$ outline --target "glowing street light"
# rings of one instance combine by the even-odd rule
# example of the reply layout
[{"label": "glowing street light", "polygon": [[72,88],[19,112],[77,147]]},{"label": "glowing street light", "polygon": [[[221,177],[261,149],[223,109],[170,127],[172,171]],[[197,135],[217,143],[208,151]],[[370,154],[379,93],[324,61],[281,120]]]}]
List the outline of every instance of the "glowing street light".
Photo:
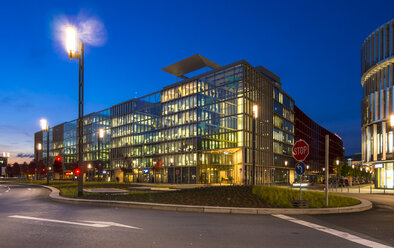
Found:
[{"label": "glowing street light", "polygon": [[394,115],[391,115],[390,118],[390,126],[393,127],[394,127]]},{"label": "glowing street light", "polygon": [[104,130],[105,129],[101,128],[99,130],[99,138],[102,139],[104,138]]},{"label": "glowing street light", "polygon": [[48,123],[46,119],[41,119],[40,122],[40,124],[42,131],[48,131],[49,127]]},{"label": "glowing street light", "polygon": [[[78,121],[78,166],[82,169],[82,173],[78,176],[78,196],[83,196],[83,175],[85,170],[83,166],[83,123],[84,101],[84,43],[79,41],[78,40],[78,34],[76,28],[68,25],[65,29],[65,40],[66,50],[70,59],[79,59],[79,85],[78,90],[79,88]],[[78,50],[77,48],[78,44],[79,46]]]},{"label": "glowing street light", "polygon": [[66,51],[68,52],[70,59],[72,59],[72,55],[76,53],[77,41],[77,33],[75,28],[71,26],[67,26],[65,29],[66,37]]}]

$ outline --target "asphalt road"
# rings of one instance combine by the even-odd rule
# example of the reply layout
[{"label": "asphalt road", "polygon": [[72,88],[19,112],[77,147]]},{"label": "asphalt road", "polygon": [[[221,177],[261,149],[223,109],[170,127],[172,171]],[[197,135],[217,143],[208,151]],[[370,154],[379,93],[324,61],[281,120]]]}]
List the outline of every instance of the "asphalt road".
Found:
[{"label": "asphalt road", "polygon": [[106,207],[64,204],[53,202],[48,197],[49,191],[44,188],[20,185],[2,185],[0,187],[0,247],[112,247],[227,247],[364,247],[385,247],[394,245],[393,235],[394,217],[392,198],[385,200],[387,204],[378,205],[372,210],[363,213],[339,215],[300,216],[242,215],[216,214],[161,211],[139,209]]}]

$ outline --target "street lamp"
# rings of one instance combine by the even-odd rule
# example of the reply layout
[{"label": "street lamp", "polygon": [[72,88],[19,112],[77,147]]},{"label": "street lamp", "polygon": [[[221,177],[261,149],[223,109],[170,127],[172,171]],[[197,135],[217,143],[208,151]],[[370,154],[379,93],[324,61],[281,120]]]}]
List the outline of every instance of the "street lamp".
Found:
[{"label": "street lamp", "polygon": [[390,126],[393,127],[394,127],[394,115],[391,115],[390,118]]},{"label": "street lamp", "polygon": [[49,185],[49,127],[48,123],[46,119],[41,119],[40,122],[41,128],[44,133],[44,130],[47,134],[47,155],[46,159],[47,175],[47,185]]},{"label": "street lamp", "polygon": [[253,105],[253,112],[252,131],[252,185],[255,185],[256,183],[256,163],[255,159],[256,155],[255,156],[256,140],[256,123],[258,116],[258,105]]},{"label": "street lamp", "polygon": [[175,179],[176,175],[175,169],[175,165],[173,163],[174,161],[172,157],[170,160],[170,167],[173,167],[173,181],[174,185],[176,181]]},{"label": "street lamp", "polygon": [[34,162],[36,162],[35,175],[35,180],[37,180],[38,174],[38,160],[39,162],[38,156],[38,152],[42,150],[42,145],[41,143],[37,143],[37,148],[36,146],[37,151],[36,154],[37,160]]},{"label": "street lamp", "polygon": [[101,166],[100,151],[101,141],[103,140],[105,133],[103,128],[100,128],[98,134],[98,171],[99,169],[98,174],[98,181],[100,178],[99,179],[100,175],[100,167],[101,169],[100,164]]},{"label": "street lamp", "polygon": [[336,183],[338,187],[339,179],[339,165],[340,161],[338,160],[336,160],[337,170],[337,182]]},{"label": "street lamp", "polygon": [[70,59],[79,59],[79,93],[78,116],[78,164],[79,168],[83,171],[78,176],[78,196],[83,196],[83,177],[84,173],[83,162],[83,128],[84,90],[84,43],[79,41],[79,50],[77,50],[78,41],[77,32],[75,28],[71,26],[67,26],[65,29],[66,39],[66,50],[68,54]]}]

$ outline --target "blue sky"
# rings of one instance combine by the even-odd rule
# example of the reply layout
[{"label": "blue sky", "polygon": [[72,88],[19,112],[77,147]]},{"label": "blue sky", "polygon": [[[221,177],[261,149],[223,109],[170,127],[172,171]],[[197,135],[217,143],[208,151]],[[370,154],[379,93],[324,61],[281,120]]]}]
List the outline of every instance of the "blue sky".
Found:
[{"label": "blue sky", "polygon": [[18,154],[33,154],[33,133],[39,129],[39,119],[45,116],[52,126],[76,118],[78,93],[77,89],[78,69],[77,61],[70,61],[55,34],[57,23],[65,18],[71,21],[92,20],[103,24],[106,29],[101,29],[100,44],[87,44],[85,63],[85,113],[97,111],[138,96],[143,96],[177,80],[160,69],[186,57],[199,53],[222,65],[243,59],[256,66],[261,64],[280,76],[284,90],[296,100],[296,104],[315,121],[343,138],[347,155],[360,151],[360,106],[362,90],[360,82],[360,49],[363,41],[375,29],[393,18],[393,1],[349,1],[141,1],[116,1],[8,1],[1,4],[0,15],[2,36],[0,43],[2,50],[0,62],[0,152],[11,152],[11,161],[23,161],[29,158],[17,158]]}]

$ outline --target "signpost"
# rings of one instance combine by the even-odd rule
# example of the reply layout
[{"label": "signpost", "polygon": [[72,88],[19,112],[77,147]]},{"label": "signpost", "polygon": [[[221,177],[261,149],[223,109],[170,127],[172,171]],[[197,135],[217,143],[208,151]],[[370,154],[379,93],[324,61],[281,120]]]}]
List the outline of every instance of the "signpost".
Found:
[{"label": "signpost", "polygon": [[302,162],[298,162],[296,165],[295,169],[296,173],[300,176],[300,202],[302,199],[302,175],[304,174],[305,170],[305,164]]},{"label": "signpost", "polygon": [[298,175],[299,175],[300,179],[300,202],[302,199],[302,175],[304,174],[306,166],[303,162],[309,154],[309,145],[304,140],[300,139],[301,140],[296,141],[292,149],[292,153],[294,158],[299,162],[296,165],[295,170]]}]

